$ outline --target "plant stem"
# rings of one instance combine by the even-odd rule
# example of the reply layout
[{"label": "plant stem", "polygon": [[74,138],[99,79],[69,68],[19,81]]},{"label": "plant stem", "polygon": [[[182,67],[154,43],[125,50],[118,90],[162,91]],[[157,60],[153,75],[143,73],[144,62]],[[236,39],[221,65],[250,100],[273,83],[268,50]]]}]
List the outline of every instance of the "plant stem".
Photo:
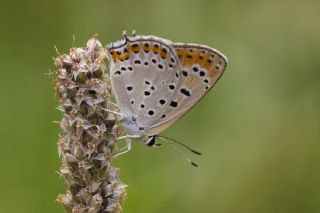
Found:
[{"label": "plant stem", "polygon": [[58,70],[55,72],[56,76],[55,89],[59,97],[59,108],[63,113],[63,117],[60,123],[62,130],[58,144],[58,151],[62,161],[60,172],[64,178],[66,186],[66,194],[61,194],[57,197],[57,201],[61,203],[66,208],[67,212],[78,213],[96,213],[103,212],[116,213],[121,211],[120,203],[124,198],[126,194],[125,189],[126,185],[121,182],[119,178],[119,169],[112,167],[111,162],[116,140],[117,127],[115,124],[115,118],[113,114],[107,112],[103,109],[113,110],[110,99],[111,93],[111,88],[110,81],[106,73],[108,59],[106,51],[95,37],[88,41],[86,48],[71,48],[69,54],[62,54],[55,58],[54,62]]}]

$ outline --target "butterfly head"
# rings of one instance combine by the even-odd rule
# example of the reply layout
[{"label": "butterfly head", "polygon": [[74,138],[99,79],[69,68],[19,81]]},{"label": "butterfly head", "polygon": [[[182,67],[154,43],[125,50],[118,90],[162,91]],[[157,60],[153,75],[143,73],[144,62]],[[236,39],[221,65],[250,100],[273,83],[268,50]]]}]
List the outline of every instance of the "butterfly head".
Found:
[{"label": "butterfly head", "polygon": [[146,135],[147,129],[148,128],[140,127],[138,125],[136,117],[132,116],[123,116],[120,120],[121,123],[127,134],[131,135],[140,136],[141,139],[145,145],[152,147],[156,147],[160,146],[160,144],[156,144],[157,135],[154,135],[150,136]]},{"label": "butterfly head", "polygon": [[139,127],[137,122],[137,118],[133,116],[123,116],[120,120],[121,123],[123,127],[127,133],[127,134],[132,135],[143,135],[144,128]]}]

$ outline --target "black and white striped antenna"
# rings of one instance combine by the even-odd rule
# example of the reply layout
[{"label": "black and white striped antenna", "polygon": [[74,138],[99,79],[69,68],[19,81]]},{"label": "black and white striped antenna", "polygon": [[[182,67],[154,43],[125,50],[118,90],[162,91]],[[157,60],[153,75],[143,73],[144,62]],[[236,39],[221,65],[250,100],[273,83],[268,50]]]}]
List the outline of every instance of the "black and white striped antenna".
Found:
[{"label": "black and white striped antenna", "polygon": [[196,167],[198,167],[198,165],[194,162],[180,149],[172,142],[178,143],[177,144],[186,148],[192,152],[193,153],[199,155],[201,155],[201,153],[192,149],[188,146],[176,140],[172,139],[168,137],[156,135],[158,136],[155,137],[169,144],[170,145],[183,157],[192,165]]}]

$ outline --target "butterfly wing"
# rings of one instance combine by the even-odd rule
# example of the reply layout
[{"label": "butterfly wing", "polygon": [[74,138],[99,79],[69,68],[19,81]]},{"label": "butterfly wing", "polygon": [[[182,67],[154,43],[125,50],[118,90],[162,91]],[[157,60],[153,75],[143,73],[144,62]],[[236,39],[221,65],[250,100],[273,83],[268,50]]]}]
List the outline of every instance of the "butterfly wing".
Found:
[{"label": "butterfly wing", "polygon": [[120,112],[129,116],[134,116],[137,120],[138,127],[149,127],[159,122],[164,112],[176,94],[178,86],[180,87],[180,67],[179,61],[170,41],[153,36],[139,36],[129,37],[125,35],[125,39],[119,41],[112,44],[107,47],[112,58],[110,69],[110,76],[113,89]]},{"label": "butterfly wing", "polygon": [[175,49],[181,65],[181,84],[172,101],[175,105],[170,105],[165,112],[166,117],[156,124],[150,127],[149,134],[157,134],[166,129],[187,112],[203,97],[207,94],[210,89],[215,85],[222,75],[227,65],[227,58],[220,52],[212,48],[202,45],[177,43],[172,45]]}]

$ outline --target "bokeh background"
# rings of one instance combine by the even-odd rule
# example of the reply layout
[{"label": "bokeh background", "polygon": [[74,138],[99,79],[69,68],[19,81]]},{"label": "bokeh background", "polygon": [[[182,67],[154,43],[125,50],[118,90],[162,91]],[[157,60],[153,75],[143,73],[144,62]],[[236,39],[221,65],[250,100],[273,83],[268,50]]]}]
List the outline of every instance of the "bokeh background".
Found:
[{"label": "bokeh background", "polygon": [[228,69],[216,87],[190,112],[163,134],[179,140],[203,152],[203,157],[189,155],[201,166],[196,169],[187,164],[170,146],[152,149],[136,142],[131,152],[114,160],[114,165],[121,168],[121,178],[128,186],[128,196],[123,204],[124,212],[137,213],[145,212],[262,213],[311,213],[320,212],[320,27],[320,2],[316,0],[268,0],[221,1],[211,0],[187,0],[136,1],[96,0],[86,1],[58,0],[52,1],[30,0],[26,1],[0,1],[0,71],[1,75],[0,92],[1,103],[0,108],[0,212],[49,213],[65,212],[63,208],[55,201],[56,195],[65,191],[63,180],[55,171],[59,169],[60,162],[57,153],[56,144],[60,128],[51,121],[60,119],[61,115],[55,108],[57,104],[52,82],[45,73],[54,68],[52,58],[56,54],[53,45],[57,46],[60,52],[67,52],[72,45],[75,34],[75,46],[84,46],[91,36],[98,33],[100,41],[106,44],[119,39],[123,30],[137,30],[138,34],[152,34],[180,42],[190,42],[209,45],[222,51],[229,59]]}]

